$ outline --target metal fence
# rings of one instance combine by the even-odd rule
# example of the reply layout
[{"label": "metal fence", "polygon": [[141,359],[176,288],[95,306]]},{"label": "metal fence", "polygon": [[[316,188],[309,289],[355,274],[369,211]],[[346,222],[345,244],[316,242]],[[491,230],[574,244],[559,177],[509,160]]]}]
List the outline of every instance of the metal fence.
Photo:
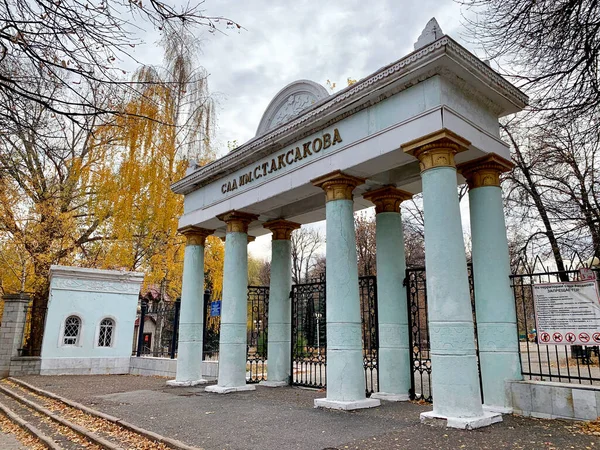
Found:
[{"label": "metal fence", "polygon": [[[515,299],[521,366],[524,377],[531,380],[562,382],[600,385],[600,377],[599,346],[595,345],[588,346],[568,345],[539,344],[537,339],[536,322],[533,294],[533,284],[572,281],[579,281],[581,273],[577,270],[557,271],[545,271],[511,275],[511,284]],[[599,269],[594,269],[598,280],[600,273]]]},{"label": "metal fence", "polygon": [[[39,330],[45,330],[45,325],[47,310],[46,304],[42,307],[33,305],[30,301],[25,310],[25,322],[23,336],[21,346],[18,350],[20,356],[33,356],[34,351],[32,347],[32,328],[34,328],[34,323],[36,323],[35,327]],[[42,338],[40,335],[39,341],[41,345]]]},{"label": "metal fence", "polygon": [[[292,385],[303,386],[317,388],[322,388],[326,386],[326,352],[327,344],[326,321],[326,284],[323,277],[316,282],[292,285]],[[359,284],[363,349],[363,362],[365,373],[365,391],[368,396],[378,391],[378,349],[379,343],[377,305],[376,276],[371,276],[359,277]]]},{"label": "metal fence", "polygon": [[267,357],[268,335],[268,318],[269,286],[248,286],[248,298],[247,302],[248,314],[247,341],[247,379],[249,383],[257,383],[267,379]]},{"label": "metal fence", "polygon": [[135,345],[133,353],[136,357],[145,356],[149,356],[175,359],[177,354],[178,335],[180,308],[180,302],[178,298],[175,302],[158,302],[149,304],[148,302],[142,301],[140,307],[140,312],[136,320],[134,333]]},{"label": "metal fence", "polygon": [[[411,389],[409,394],[411,399],[423,400],[429,402],[433,402],[431,383],[432,366],[431,361],[426,278],[426,272],[424,267],[406,268],[406,276],[404,283],[407,289],[407,301],[410,345],[411,377]],[[468,263],[467,268],[473,316],[477,363],[479,368],[479,355],[477,335],[477,325],[475,309],[474,283],[472,265]],[[479,379],[483,401],[483,393],[481,375]]]}]

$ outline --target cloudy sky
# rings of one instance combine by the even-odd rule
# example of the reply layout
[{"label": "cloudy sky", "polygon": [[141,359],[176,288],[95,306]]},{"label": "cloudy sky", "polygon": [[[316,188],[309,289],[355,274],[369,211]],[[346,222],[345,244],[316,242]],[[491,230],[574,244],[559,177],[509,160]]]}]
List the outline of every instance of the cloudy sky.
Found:
[{"label": "cloudy sky", "polygon": [[[223,33],[201,33],[202,53],[199,63],[209,72],[209,85],[218,102],[218,121],[217,142],[221,155],[227,151],[227,142],[236,140],[239,146],[254,136],[262,115],[270,101],[284,86],[298,79],[308,79],[324,85],[330,80],[340,88],[345,87],[347,78],[360,79],[412,52],[415,41],[430,18],[435,17],[444,32],[465,44],[461,36],[461,6],[452,0],[421,0],[417,1],[387,0],[329,0],[325,1],[303,0],[248,0],[244,1],[222,0],[204,0],[205,15],[225,16],[244,26],[241,31],[227,30]],[[149,34],[144,37],[146,44],[142,48],[144,63],[160,64],[160,52],[156,52],[157,37]],[[268,257],[270,250],[270,236],[258,238],[249,249],[256,257]]]}]

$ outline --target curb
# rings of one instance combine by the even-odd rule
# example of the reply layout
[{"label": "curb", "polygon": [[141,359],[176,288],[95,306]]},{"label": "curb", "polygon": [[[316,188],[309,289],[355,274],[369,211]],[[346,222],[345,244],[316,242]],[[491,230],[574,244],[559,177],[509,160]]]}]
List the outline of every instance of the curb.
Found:
[{"label": "curb", "polygon": [[164,444],[176,450],[202,450],[202,448],[190,446],[178,440],[163,436],[159,434],[136,426],[111,415],[95,410],[77,402],[65,398],[59,395],[44,390],[18,379],[9,376],[7,379],[30,390],[39,394],[59,401],[69,406],[73,407],[98,418],[106,420],[110,422],[121,426],[133,432],[137,433],[146,437]]},{"label": "curb", "polygon": [[55,441],[49,437],[36,427],[32,425],[28,422],[15,413],[2,403],[0,401],[0,411],[10,420],[15,423],[28,432],[43,443],[46,447],[52,450],[62,450]]}]

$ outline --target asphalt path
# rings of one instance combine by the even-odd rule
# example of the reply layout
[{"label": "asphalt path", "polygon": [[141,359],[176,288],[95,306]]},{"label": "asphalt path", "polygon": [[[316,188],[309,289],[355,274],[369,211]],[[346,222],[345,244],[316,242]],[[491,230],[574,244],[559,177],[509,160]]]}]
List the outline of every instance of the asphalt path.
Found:
[{"label": "asphalt path", "polygon": [[165,378],[123,375],[117,376],[29,376],[20,379],[102,411],[122,418],[139,426],[208,450],[232,449],[247,450],[257,449],[264,450],[303,449],[310,450],[341,449],[600,449],[600,437],[582,434],[576,422],[534,419],[514,416],[504,416],[504,422],[481,429],[472,431],[448,429],[444,427],[421,424],[419,418],[420,412],[431,410],[431,405],[384,402],[380,408],[350,412],[326,410],[313,408],[313,399],[325,396],[325,392],[288,387],[275,389],[258,386],[256,391],[222,395],[205,393],[203,388],[174,388],[165,386]]}]

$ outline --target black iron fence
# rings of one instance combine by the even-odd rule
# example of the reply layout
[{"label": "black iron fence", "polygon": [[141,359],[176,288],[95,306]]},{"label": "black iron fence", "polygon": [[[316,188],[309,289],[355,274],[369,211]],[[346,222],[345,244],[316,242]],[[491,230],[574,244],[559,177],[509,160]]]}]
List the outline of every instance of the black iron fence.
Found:
[{"label": "black iron fence", "polygon": [[[326,386],[326,352],[327,344],[326,321],[326,284],[322,278],[317,282],[293,285],[291,294],[292,298],[292,384],[302,386],[317,388],[322,388]],[[376,277],[372,276],[359,277],[359,284],[362,330],[363,350],[363,362],[365,373],[365,389],[368,396],[378,391],[378,348],[379,342],[378,327]]]},{"label": "black iron fence", "polygon": [[[410,358],[412,368],[410,398],[428,402],[432,402],[431,375],[432,370],[430,350],[430,339],[428,321],[426,272],[424,267],[407,268],[404,283],[407,289],[407,299],[410,347]],[[472,265],[468,264],[467,268],[474,325],[474,331],[477,361],[479,368],[479,354],[477,336],[477,325],[475,309],[475,303],[474,286]],[[482,380],[480,375],[479,379],[483,402],[483,389],[481,385]]]},{"label": "black iron fence", "polygon": [[[600,385],[600,374],[599,345],[592,346],[542,344],[538,342],[538,334],[536,328],[536,314],[534,306],[533,289],[533,284],[573,281],[580,281],[580,270],[554,271],[543,270],[543,271],[511,275],[511,284],[515,299],[519,345],[522,374],[526,379],[535,380]],[[600,270],[594,269],[597,281],[600,277]]]},{"label": "black iron fence", "polygon": [[257,383],[267,379],[267,357],[268,335],[268,318],[269,286],[248,286],[248,299],[247,303],[248,313],[247,340],[247,381],[250,383]]},{"label": "black iron fence", "polygon": [[[23,336],[21,346],[18,350],[20,356],[32,356],[32,330],[34,326],[37,321],[37,329],[44,331],[47,312],[47,306],[45,305],[42,307],[34,305],[30,302],[26,307],[25,312],[25,322]],[[39,340],[41,347],[42,336]]]},{"label": "black iron fence", "polygon": [[180,308],[180,302],[178,298],[175,302],[159,302],[152,304],[142,301],[140,307],[140,311],[136,319],[134,331],[134,340],[135,346],[133,352],[134,356],[149,356],[175,359],[177,354],[178,335]]}]

